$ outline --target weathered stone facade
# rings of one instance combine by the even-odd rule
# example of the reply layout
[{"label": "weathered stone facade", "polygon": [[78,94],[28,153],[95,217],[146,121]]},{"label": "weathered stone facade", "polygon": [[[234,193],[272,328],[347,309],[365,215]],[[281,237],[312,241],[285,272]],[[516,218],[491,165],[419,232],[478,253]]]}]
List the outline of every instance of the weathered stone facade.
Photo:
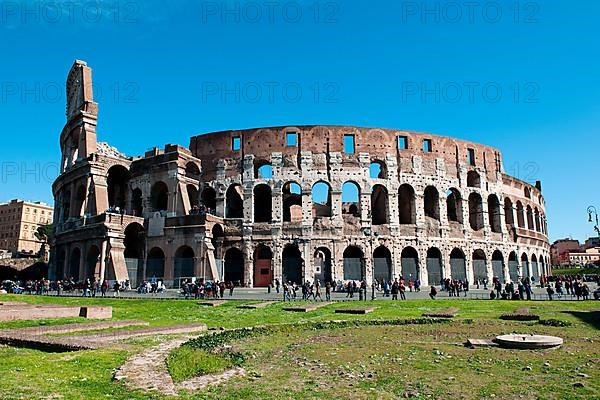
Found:
[{"label": "weathered stone facade", "polygon": [[548,273],[549,250],[544,200],[539,182],[534,186],[504,174],[501,153],[494,148],[452,138],[408,131],[337,126],[290,126],[211,133],[191,138],[190,148],[172,145],[146,153],[144,157],[128,158],[96,140],[97,109],[91,90],[91,71],[83,62],[76,62],[69,76],[68,120],[61,137],[64,170],[54,184],[56,233],[53,270],[58,277],[73,275],[82,278],[92,276],[137,280],[160,276],[174,285],[183,277],[230,280],[261,287],[277,278],[296,281],[309,280],[387,279],[401,275],[408,279],[420,279],[423,284],[436,283],[443,277],[512,280],[524,275],[536,277]]}]

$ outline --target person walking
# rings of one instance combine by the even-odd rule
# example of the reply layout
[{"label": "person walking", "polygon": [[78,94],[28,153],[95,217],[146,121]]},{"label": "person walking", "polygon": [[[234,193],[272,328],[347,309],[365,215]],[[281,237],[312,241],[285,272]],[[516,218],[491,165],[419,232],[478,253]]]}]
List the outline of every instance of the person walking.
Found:
[{"label": "person walking", "polygon": [[437,295],[437,289],[433,286],[431,286],[430,289],[429,297],[433,300],[435,300]]},{"label": "person walking", "polygon": [[398,300],[398,296],[399,286],[397,279],[396,278],[394,282],[392,285],[391,290],[392,300]]},{"label": "person walking", "polygon": [[331,282],[327,281],[325,285],[326,297],[326,301],[330,301],[331,299]]}]

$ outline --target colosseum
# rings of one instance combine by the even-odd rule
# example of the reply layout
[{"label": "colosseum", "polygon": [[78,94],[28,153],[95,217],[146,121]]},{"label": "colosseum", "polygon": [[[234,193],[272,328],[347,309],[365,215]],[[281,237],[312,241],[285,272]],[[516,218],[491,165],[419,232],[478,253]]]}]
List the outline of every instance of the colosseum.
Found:
[{"label": "colosseum", "polygon": [[449,137],[401,130],[342,126],[287,126],[217,132],[192,137],[188,148],[171,144],[145,152],[144,156],[129,157],[97,139],[98,104],[93,101],[92,71],[83,61],[76,61],[67,78],[67,121],[60,137],[63,169],[53,185],[55,204],[51,278],[130,280],[133,285],[145,279],[162,279],[167,286],[177,287],[183,279],[227,280],[244,286],[265,287],[276,279],[297,282],[316,279],[332,281],[387,279],[402,276],[406,279],[420,279],[423,285],[438,284],[442,278],[515,280],[526,275],[537,278],[549,272],[549,249],[544,199],[539,181],[534,186],[504,173],[501,153],[495,148]]}]

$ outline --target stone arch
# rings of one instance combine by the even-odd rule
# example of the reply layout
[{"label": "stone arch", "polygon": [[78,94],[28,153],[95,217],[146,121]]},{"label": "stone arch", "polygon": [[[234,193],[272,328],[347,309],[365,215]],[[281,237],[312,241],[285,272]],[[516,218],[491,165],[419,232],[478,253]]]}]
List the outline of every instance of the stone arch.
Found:
[{"label": "stone arch", "polygon": [[492,255],[492,270],[494,278],[496,278],[501,282],[506,280],[504,273],[504,256],[500,250],[495,250]]},{"label": "stone arch", "polygon": [[430,286],[440,285],[443,277],[442,255],[440,250],[436,247],[432,247],[427,250],[426,266],[428,275],[428,282]]},{"label": "stone arch", "polygon": [[66,260],[66,253],[64,249],[62,249],[58,251],[56,261],[56,279],[62,280],[65,278],[66,272],[66,268],[65,264]]},{"label": "stone arch", "polygon": [[110,207],[118,207],[123,210],[126,209],[128,188],[129,182],[131,175],[129,171],[125,166],[119,165],[114,165],[107,170],[107,183],[108,203]]},{"label": "stone arch", "polygon": [[96,276],[99,276],[100,270],[100,250],[97,245],[92,245],[88,250],[86,256],[85,272],[86,278],[89,278],[90,280],[95,279]]},{"label": "stone arch", "polygon": [[320,271],[319,276],[321,283],[333,282],[332,271],[332,259],[331,252],[328,248],[324,247],[320,247],[316,249],[314,256],[314,261],[315,265],[318,269]]},{"label": "stone arch", "polygon": [[342,186],[342,212],[344,215],[348,215],[359,218],[361,209],[360,204],[360,186],[356,182],[352,181],[346,181]]},{"label": "stone arch", "polygon": [[463,223],[462,198],[460,192],[455,188],[450,188],[446,194],[447,218],[449,222],[457,222],[461,224]]},{"label": "stone arch", "polygon": [[254,287],[267,287],[273,282],[273,271],[272,266],[273,254],[270,247],[264,245],[260,245],[256,247],[254,254],[254,276],[253,283]]},{"label": "stone arch", "polygon": [[373,253],[373,278],[381,283],[385,281],[390,281],[392,278],[392,258],[390,250],[386,247],[382,245],[378,246]]},{"label": "stone arch", "polygon": [[473,191],[469,196],[469,219],[470,225],[472,230],[477,231],[482,230],[484,225],[483,206],[482,199],[481,195]]},{"label": "stone arch", "polygon": [[539,211],[537,207],[535,207],[534,212],[535,225],[535,229],[537,232],[541,232],[542,231],[540,221],[540,215]]},{"label": "stone arch", "polygon": [[530,189],[526,186],[525,188],[524,186],[524,197],[530,199],[531,199],[531,193]]},{"label": "stone arch", "polygon": [[69,278],[72,278],[76,282],[80,280],[80,271],[81,255],[81,251],[79,247],[74,247],[71,251],[69,262]]},{"label": "stone arch", "polygon": [[537,256],[533,253],[531,256],[531,275],[533,279],[537,282],[539,281],[540,274],[539,273]]},{"label": "stone arch", "polygon": [[454,280],[459,280],[466,281],[467,277],[466,267],[465,256],[464,252],[459,248],[455,248],[451,251],[450,256],[451,278]]},{"label": "stone arch", "polygon": [[80,184],[77,188],[75,194],[75,203],[73,204],[72,213],[74,217],[81,217],[85,214],[84,206],[86,198],[87,192],[86,188],[84,184]]},{"label": "stone arch", "polygon": [[526,214],[527,218],[527,229],[532,231],[535,230],[534,224],[533,213],[532,209],[530,205],[527,205],[527,210]]},{"label": "stone arch", "polygon": [[229,186],[226,192],[225,207],[225,218],[236,218],[240,219],[244,217],[243,202],[243,190],[240,184],[233,184]]},{"label": "stone arch", "polygon": [[161,279],[164,277],[165,267],[165,254],[160,247],[153,247],[148,253],[146,264],[146,276],[151,279],[158,278],[156,279]]},{"label": "stone arch", "polygon": [[363,280],[365,275],[364,253],[358,246],[350,245],[344,250],[343,255],[343,264],[344,280]]},{"label": "stone arch", "polygon": [[272,179],[273,173],[273,168],[271,163],[266,160],[260,159],[254,161],[254,179],[263,179],[265,180]]},{"label": "stone arch", "polygon": [[151,202],[153,211],[168,211],[169,195],[168,187],[163,181],[158,181],[152,186],[151,191]]},{"label": "stone arch", "polygon": [[198,190],[196,186],[189,183],[186,187],[188,198],[190,205],[191,208],[198,207],[199,205],[199,199]]},{"label": "stone arch", "polygon": [[301,284],[303,283],[304,267],[304,261],[298,246],[294,245],[287,245],[284,249],[282,255],[282,267],[283,281]]},{"label": "stone arch", "polygon": [[67,221],[69,219],[71,210],[71,191],[67,189],[62,192],[62,198],[60,210],[60,221],[63,222]]},{"label": "stone arch", "polygon": [[323,217],[328,218],[332,216],[332,207],[331,186],[326,182],[321,180],[315,183],[312,188],[312,214],[313,218]]},{"label": "stone arch", "polygon": [[206,208],[208,213],[215,214],[217,205],[217,194],[214,188],[210,186],[205,186],[202,191],[200,196],[201,202]]},{"label": "stone arch", "polygon": [[389,205],[388,192],[385,186],[377,184],[373,186],[371,194],[371,209],[372,225],[383,225],[389,223]]},{"label": "stone arch", "polygon": [[132,215],[137,216],[142,216],[143,214],[143,194],[141,189],[139,188],[132,189],[131,200]]},{"label": "stone arch", "polygon": [[530,275],[530,269],[528,256],[524,251],[521,256],[521,265],[522,271],[521,276],[525,277],[529,277]]},{"label": "stone arch", "polygon": [[271,187],[265,184],[260,184],[254,187],[254,222],[259,223],[272,223],[272,194]]},{"label": "stone arch", "polygon": [[124,259],[127,269],[130,281],[133,287],[137,286],[138,283],[144,279],[144,269],[145,233],[143,226],[138,223],[130,223],[126,228],[124,232],[125,236],[124,241]]},{"label": "stone arch", "polygon": [[186,177],[187,177],[194,180],[199,180],[200,178],[200,169],[196,163],[192,161],[189,161],[186,165],[185,169],[185,173]]},{"label": "stone arch", "polygon": [[282,188],[283,214],[283,222],[302,222],[302,190],[300,185],[296,182],[291,181],[285,183]]},{"label": "stone arch", "polygon": [[494,194],[490,194],[488,197],[488,215],[491,231],[495,233],[502,233],[501,224],[501,216],[500,203],[498,197]]},{"label": "stone arch", "polygon": [[387,177],[387,167],[385,162],[380,160],[373,160],[370,164],[369,171],[369,175],[371,179],[386,179]]},{"label": "stone arch", "polygon": [[511,251],[509,255],[508,267],[510,280],[513,282],[517,282],[518,281],[519,271],[518,272],[519,265],[517,255],[515,251]]},{"label": "stone arch", "polygon": [[506,197],[505,197],[504,201],[504,205],[505,223],[508,225],[514,225],[514,217],[513,204],[510,198]]},{"label": "stone arch", "polygon": [[517,217],[517,224],[519,228],[525,228],[525,220],[523,204],[522,205],[521,201],[517,201],[516,205]]},{"label": "stone arch", "polygon": [[176,282],[180,284],[183,279],[190,278],[194,277],[194,261],[195,255],[193,249],[187,245],[183,245],[176,250],[174,260],[174,278]]},{"label": "stone arch", "polygon": [[473,252],[472,256],[473,272],[473,276],[474,280],[482,281],[488,277],[487,270],[487,261],[486,256],[484,250],[478,249]]},{"label": "stone arch", "polygon": [[244,254],[237,248],[233,247],[228,249],[225,253],[224,260],[224,273],[223,280],[227,282],[232,282],[236,286],[244,286]]},{"label": "stone arch", "polygon": [[408,246],[403,249],[401,253],[401,264],[402,278],[408,281],[414,281],[420,278],[420,274],[418,260],[418,253],[416,249],[412,247]]},{"label": "stone arch", "polygon": [[400,224],[416,224],[416,197],[415,192],[412,186],[408,184],[402,184],[399,189],[398,195],[399,211],[399,220]]},{"label": "stone arch", "polygon": [[437,189],[433,186],[426,186],[424,193],[424,210],[425,216],[434,219],[438,221],[440,220],[439,199],[439,193]]},{"label": "stone arch", "polygon": [[480,188],[481,186],[481,179],[479,173],[475,171],[469,171],[467,174],[467,187]]}]

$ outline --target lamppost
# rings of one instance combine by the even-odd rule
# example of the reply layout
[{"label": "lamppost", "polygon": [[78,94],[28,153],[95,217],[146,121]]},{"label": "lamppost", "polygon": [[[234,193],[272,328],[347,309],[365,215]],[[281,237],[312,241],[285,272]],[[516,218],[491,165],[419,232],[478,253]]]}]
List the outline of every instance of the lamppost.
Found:
[{"label": "lamppost", "polygon": [[592,215],[592,213],[595,217],[595,224],[594,228],[595,230],[598,234],[600,237],[600,229],[599,225],[598,214],[596,208],[593,206],[589,206],[587,209],[587,210],[589,217],[588,222],[593,222]]}]

